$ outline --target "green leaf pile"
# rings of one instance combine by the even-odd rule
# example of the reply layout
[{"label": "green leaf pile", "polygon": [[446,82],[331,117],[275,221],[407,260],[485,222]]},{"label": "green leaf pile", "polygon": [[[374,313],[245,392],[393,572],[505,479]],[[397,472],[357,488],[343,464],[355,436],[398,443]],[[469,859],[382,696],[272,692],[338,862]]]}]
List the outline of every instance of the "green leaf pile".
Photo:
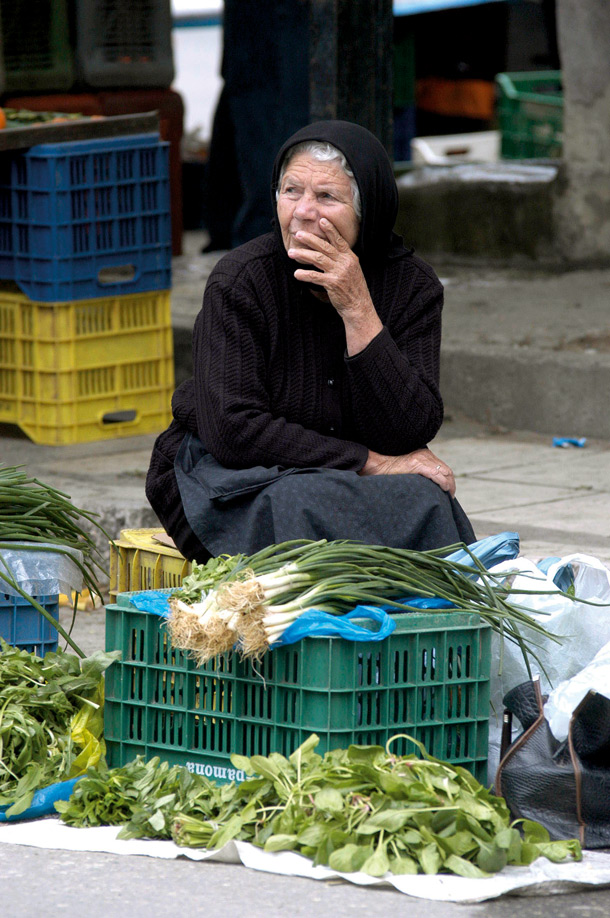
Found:
[{"label": "green leaf pile", "polygon": [[206,593],[214,588],[229,574],[242,562],[244,555],[232,556],[225,554],[210,558],[207,562],[200,564],[196,562],[192,563],[191,572],[183,580],[180,587],[173,591],[172,597],[190,603],[199,602]]},{"label": "green leaf pile", "polygon": [[509,865],[527,865],[542,855],[555,862],[583,857],[578,840],[551,841],[545,828],[528,820],[513,824],[505,801],[485,789],[467,770],[434,759],[418,744],[424,757],[392,755],[390,741],[387,747],[354,745],[319,755],[314,751],[319,739],[313,734],[288,758],[275,753],[268,756],[231,756],[232,764],[249,776],[242,783],[219,786],[178,766],[161,765],[156,758],[145,764],[140,758],[125,767],[104,772],[93,768],[78,783],[69,802],[55,804],[63,820],[71,825],[125,824],[118,836],[172,838],[181,846],[219,848],[232,839],[244,840],[270,851],[292,850],[343,873],[361,871],[377,878],[386,874],[449,873],[469,877],[486,877]]},{"label": "green leaf pile", "polygon": [[30,806],[35,791],[54,783],[80,774],[93,756],[93,747],[99,748],[103,732],[102,693],[102,673],[117,655],[99,652],[85,660],[64,652],[47,653],[43,659],[32,653],[13,647],[0,638],[0,806],[7,807],[6,816],[18,816]]}]

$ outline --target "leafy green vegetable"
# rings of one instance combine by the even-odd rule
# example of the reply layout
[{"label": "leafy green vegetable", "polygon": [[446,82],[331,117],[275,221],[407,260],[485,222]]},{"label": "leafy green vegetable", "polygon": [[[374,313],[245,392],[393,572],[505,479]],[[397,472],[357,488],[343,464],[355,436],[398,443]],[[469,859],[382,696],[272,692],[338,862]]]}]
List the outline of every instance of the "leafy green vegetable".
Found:
[{"label": "leafy green vegetable", "polygon": [[179,766],[170,767],[155,758],[146,763],[139,759],[117,770],[92,769],[79,781],[69,802],[55,804],[63,820],[71,825],[125,824],[118,837],[173,838],[179,845],[215,849],[232,839],[245,840],[268,851],[292,850],[341,872],[362,871],[376,877],[387,874],[448,873],[472,877],[486,877],[509,864],[527,864],[541,855],[559,861],[582,856],[578,840],[552,842],[543,826],[524,820],[521,833],[511,821],[506,802],[486,789],[466,770],[427,756],[394,756],[388,748],[354,745],[319,755],[314,751],[319,739],[313,734],[288,759],[281,755],[232,756],[232,763],[249,777],[240,784],[218,785]]},{"label": "leafy green vegetable", "polygon": [[0,637],[0,806],[8,806],[7,816],[17,816],[29,807],[35,791],[54,783],[82,774],[88,764],[97,762],[103,754],[103,670],[119,655],[98,652],[83,662],[73,655],[61,651],[46,654],[44,659],[9,645]]},{"label": "leafy green vegetable", "polygon": [[221,555],[215,558],[211,558],[203,564],[193,563],[191,573],[184,578],[180,588],[173,591],[172,596],[185,602],[190,603],[199,602],[204,595],[224,579],[242,560],[244,556],[240,555],[235,556]]}]

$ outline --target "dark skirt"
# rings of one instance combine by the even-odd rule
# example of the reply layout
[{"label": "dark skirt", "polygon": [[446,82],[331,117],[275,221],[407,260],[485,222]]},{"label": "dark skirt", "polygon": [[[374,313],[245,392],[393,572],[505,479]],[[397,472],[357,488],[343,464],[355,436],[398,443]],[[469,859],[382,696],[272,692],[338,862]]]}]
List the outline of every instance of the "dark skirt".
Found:
[{"label": "dark skirt", "polygon": [[254,468],[243,470],[227,469],[217,463],[194,435],[186,435],[176,457],[174,469],[188,528],[211,555],[244,553],[251,554],[268,545],[294,539],[346,539],[416,550],[428,550],[462,542],[469,544],[476,541],[472,526],[458,502],[431,480],[419,475],[395,475],[361,476],[352,471],[311,468],[304,469]]}]

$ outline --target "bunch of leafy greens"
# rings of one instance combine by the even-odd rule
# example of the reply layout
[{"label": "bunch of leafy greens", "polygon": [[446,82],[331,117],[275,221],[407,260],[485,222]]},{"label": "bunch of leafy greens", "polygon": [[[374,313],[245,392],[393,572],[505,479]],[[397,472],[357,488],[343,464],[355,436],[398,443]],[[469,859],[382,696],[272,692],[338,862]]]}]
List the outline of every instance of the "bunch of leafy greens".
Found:
[{"label": "bunch of leafy greens", "polygon": [[103,671],[119,654],[98,652],[84,661],[74,655],[59,651],[47,653],[44,659],[8,644],[0,638],[0,806],[5,806],[7,817],[20,815],[29,807],[36,791],[56,782],[80,775],[103,757]]},{"label": "bunch of leafy greens", "polygon": [[124,766],[110,769],[103,764],[90,769],[75,787],[70,800],[57,802],[55,806],[65,824],[79,827],[109,825],[124,825],[117,837],[124,839],[145,837],[167,839],[172,837],[172,829],[177,813],[188,812],[204,819],[215,819],[232,799],[236,789],[235,784],[218,786],[205,777],[192,773],[180,765],[171,766],[155,757],[146,762],[141,756]]},{"label": "bunch of leafy greens", "polygon": [[240,554],[233,556],[226,554],[211,558],[207,562],[200,564],[196,562],[192,563],[191,572],[183,580],[181,586],[172,592],[172,596],[187,603],[195,603],[199,601],[237,567],[242,564],[245,556]]},{"label": "bunch of leafy greens", "polygon": [[156,758],[145,764],[141,759],[110,772],[93,768],[78,783],[69,802],[55,804],[63,820],[71,825],[125,824],[118,836],[172,838],[180,845],[216,849],[233,839],[244,840],[270,851],[292,850],[341,872],[361,871],[378,878],[385,874],[450,873],[468,877],[486,877],[508,865],[527,865],[541,856],[559,862],[569,857],[578,860],[583,856],[578,840],[550,841],[547,830],[529,820],[513,823],[504,800],[488,791],[467,770],[431,758],[417,742],[424,757],[392,755],[390,739],[386,748],[354,745],[320,755],[314,753],[319,738],[312,734],[289,758],[279,755],[245,757],[233,754],[230,761],[249,776],[242,783],[219,786],[181,767],[161,765]]}]

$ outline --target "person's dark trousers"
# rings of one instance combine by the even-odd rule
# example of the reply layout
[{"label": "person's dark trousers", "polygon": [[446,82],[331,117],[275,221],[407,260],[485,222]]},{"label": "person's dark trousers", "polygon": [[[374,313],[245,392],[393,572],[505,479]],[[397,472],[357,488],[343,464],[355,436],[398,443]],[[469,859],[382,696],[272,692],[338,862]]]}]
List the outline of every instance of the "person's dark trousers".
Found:
[{"label": "person's dark trousers", "polygon": [[231,248],[233,226],[242,201],[240,178],[236,156],[234,131],[227,89],[224,87],[221,92],[214,115],[207,168],[206,197],[206,226],[210,238],[203,251],[227,250]]}]

